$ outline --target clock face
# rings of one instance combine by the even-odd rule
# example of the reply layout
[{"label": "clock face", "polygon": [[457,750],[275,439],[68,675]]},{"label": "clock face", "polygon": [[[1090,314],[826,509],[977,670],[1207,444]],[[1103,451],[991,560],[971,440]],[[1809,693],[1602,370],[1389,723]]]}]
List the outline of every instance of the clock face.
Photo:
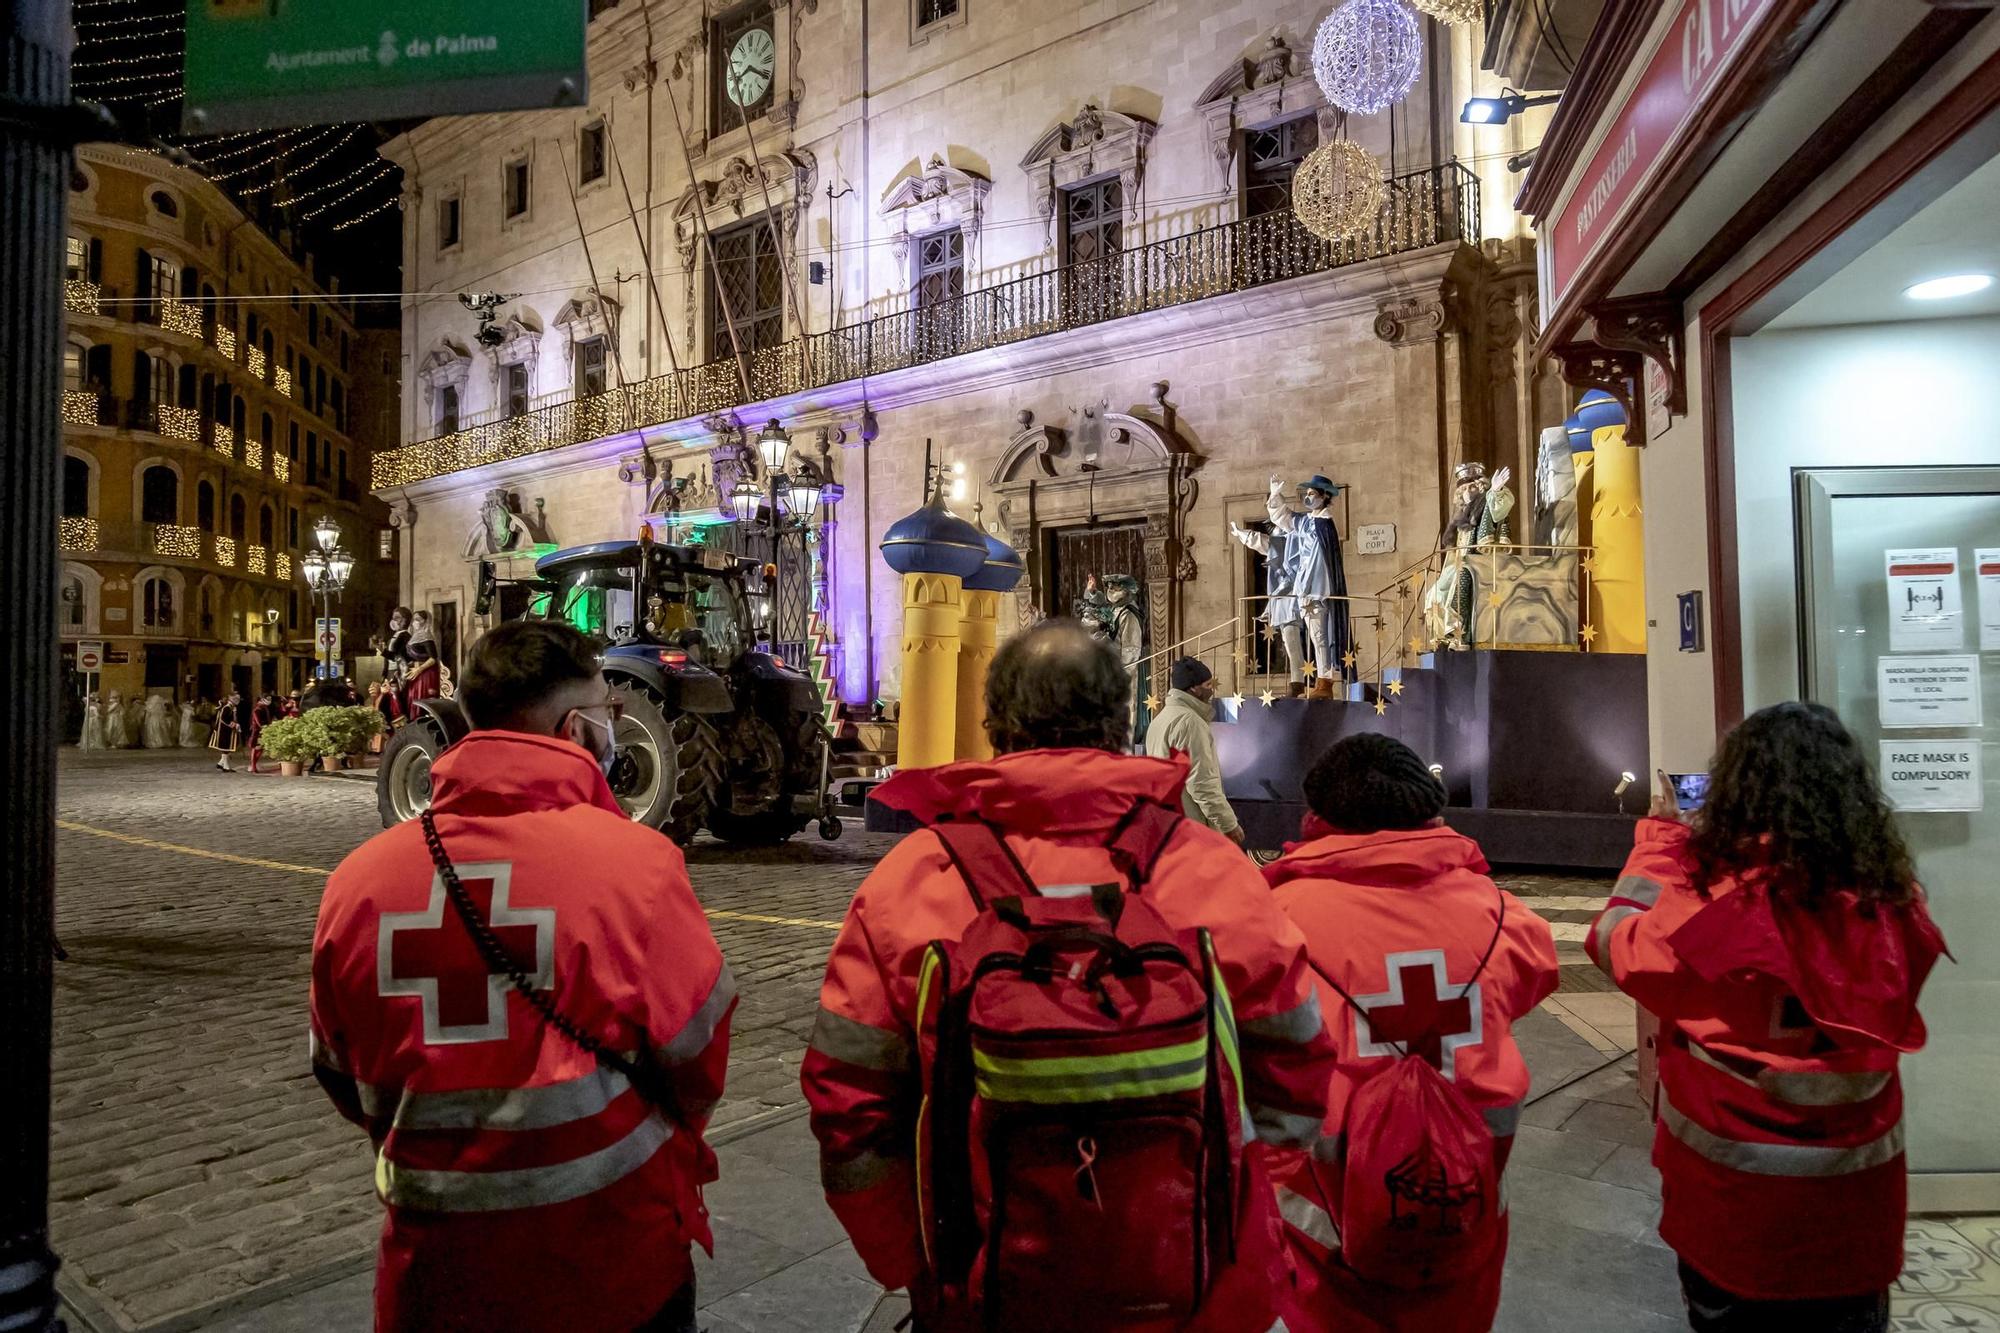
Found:
[{"label": "clock face", "polygon": [[724,88],[731,101],[740,106],[752,106],[761,101],[773,82],[776,57],[775,43],[770,32],[761,28],[754,28],[742,34],[729,53]]}]

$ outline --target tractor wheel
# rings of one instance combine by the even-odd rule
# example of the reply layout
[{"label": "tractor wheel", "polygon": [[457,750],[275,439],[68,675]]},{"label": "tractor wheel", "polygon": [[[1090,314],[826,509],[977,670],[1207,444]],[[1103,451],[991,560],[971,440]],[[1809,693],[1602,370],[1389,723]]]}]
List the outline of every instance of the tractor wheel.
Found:
[{"label": "tractor wheel", "polygon": [[776,845],[784,842],[811,822],[811,814],[793,811],[791,795],[784,791],[786,756],[781,738],[768,722],[755,716],[739,718],[723,739],[726,764],[723,789],[706,817],[709,830],[722,841],[738,845]]},{"label": "tractor wheel", "polygon": [[688,714],[670,713],[661,697],[637,680],[621,679],[618,683],[626,702],[614,735],[619,754],[609,776],[613,794],[634,821],[655,827],[684,843],[698,827],[709,803],[719,765],[709,729]]},{"label": "tractor wheel", "polygon": [[386,828],[416,818],[429,807],[431,800],[431,767],[446,748],[444,736],[435,723],[423,716],[409,722],[392,735],[382,754],[377,779],[378,812]]}]

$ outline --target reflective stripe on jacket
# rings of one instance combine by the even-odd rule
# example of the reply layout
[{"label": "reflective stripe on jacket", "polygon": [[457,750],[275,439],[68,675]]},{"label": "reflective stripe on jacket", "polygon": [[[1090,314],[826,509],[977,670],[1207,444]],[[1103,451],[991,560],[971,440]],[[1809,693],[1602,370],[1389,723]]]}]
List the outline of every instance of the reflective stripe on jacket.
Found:
[{"label": "reflective stripe on jacket", "polygon": [[1619,986],[1662,1020],[1654,1160],[1663,1174],[1662,1236],[1697,1272],[1725,1289],[1756,1299],[1805,1299],[1867,1293],[1890,1286],[1902,1268],[1906,1178],[1898,1056],[1925,1041],[1915,999],[1943,944],[1920,901],[1863,910],[1852,893],[1838,893],[1810,914],[1772,895],[1767,874],[1730,878],[1697,892],[1686,847],[1689,829],[1677,821],[1646,819],[1613,896],[1585,941],[1590,955]]},{"label": "reflective stripe on jacket", "polygon": [[[922,1090],[912,1045],[920,963],[931,940],[957,938],[974,917],[974,903],[937,836],[926,831],[906,837],[863,882],[835,942],[821,993],[821,1010],[802,1070],[827,1196],[872,1275],[889,1288],[920,1282],[924,1271],[914,1166],[914,1125]],[[1305,969],[1303,941],[1275,904],[1251,863],[1221,835],[1189,821],[1173,835],[1143,891],[1172,925],[1210,930],[1240,1027],[1245,1094],[1257,1132],[1266,1142],[1310,1147],[1323,1117],[1332,1053]],[[877,798],[930,822],[949,812],[995,823],[1036,883],[1046,887],[1119,881],[1120,873],[1101,844],[1137,798],[1171,804],[1180,798],[1185,762],[1057,749],[905,772],[878,790]],[[1272,1323],[1271,1293],[1284,1276],[1274,1200],[1259,1171],[1243,1193],[1238,1265],[1222,1277],[1196,1328],[1260,1333]]]},{"label": "reflective stripe on jacket", "polygon": [[701,1131],[722,1090],[736,990],[671,841],[623,815],[591,756],[565,740],[478,731],[446,752],[432,770],[438,832],[464,885],[510,955],[579,1027],[630,1057],[644,1049],[670,1089],[675,1115],[663,1115],[627,1082],[546,1023],[504,976],[490,975],[448,898],[415,822],[388,829],[348,857],[329,880],[314,940],[310,1051],[315,1074],[342,1113],[366,1129],[377,1147],[376,1190],[388,1209],[376,1289],[378,1329],[630,1329],[655,1313],[691,1274],[690,1242],[711,1243],[699,1188],[717,1173]]}]

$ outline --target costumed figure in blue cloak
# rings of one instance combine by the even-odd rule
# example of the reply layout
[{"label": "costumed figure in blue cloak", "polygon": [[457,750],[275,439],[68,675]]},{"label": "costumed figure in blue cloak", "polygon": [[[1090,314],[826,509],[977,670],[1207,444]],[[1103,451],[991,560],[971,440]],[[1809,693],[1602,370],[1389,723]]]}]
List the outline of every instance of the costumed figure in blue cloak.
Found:
[{"label": "costumed figure in blue cloak", "polygon": [[1297,557],[1309,554],[1306,543],[1291,541],[1281,533],[1271,533],[1245,528],[1231,521],[1230,534],[1243,545],[1265,557],[1268,593],[1264,611],[1259,617],[1280,640],[1287,660],[1291,692],[1294,697],[1304,692],[1304,666],[1307,660],[1304,612],[1295,591]]},{"label": "costumed figure in blue cloak", "polygon": [[1323,475],[1316,475],[1296,487],[1302,510],[1294,510],[1285,499],[1283,478],[1272,475],[1266,509],[1275,530],[1285,535],[1289,547],[1295,548],[1287,562],[1293,573],[1291,592],[1299,599],[1318,677],[1325,682],[1354,680],[1359,677],[1352,658],[1352,640],[1340,535],[1330,507],[1341,488]]}]

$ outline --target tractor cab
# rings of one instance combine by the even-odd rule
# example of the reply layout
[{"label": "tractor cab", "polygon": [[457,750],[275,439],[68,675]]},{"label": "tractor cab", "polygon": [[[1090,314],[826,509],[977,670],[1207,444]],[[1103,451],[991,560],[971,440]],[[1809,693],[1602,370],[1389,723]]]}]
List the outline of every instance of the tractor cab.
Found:
[{"label": "tractor cab", "polygon": [[664,647],[685,651],[691,660],[716,671],[734,665],[751,643],[753,633],[743,583],[756,569],[756,562],[711,548],[618,540],[553,552],[536,563],[537,582],[545,588],[531,604],[530,615],[562,619],[605,643],[615,656],[624,647]]}]

